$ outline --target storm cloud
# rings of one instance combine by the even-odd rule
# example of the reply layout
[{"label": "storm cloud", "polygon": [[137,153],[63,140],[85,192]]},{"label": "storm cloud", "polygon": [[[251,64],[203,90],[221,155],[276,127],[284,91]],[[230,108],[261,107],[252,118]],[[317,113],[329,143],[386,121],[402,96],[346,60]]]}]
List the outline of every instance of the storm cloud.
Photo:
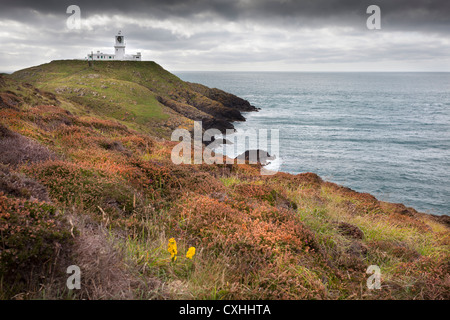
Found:
[{"label": "storm cloud", "polygon": [[[348,71],[450,71],[450,1],[413,1],[310,0],[306,1],[274,0],[251,0],[119,1],[112,0],[80,1],[20,1],[1,1],[0,20],[0,71],[9,72],[58,59],[83,59],[91,50],[113,51],[113,37],[118,30],[122,30],[127,40],[127,52],[141,51],[144,60],[154,60],[170,70],[213,70]],[[381,30],[369,30],[366,26],[367,15],[366,10],[371,3],[381,7]],[[70,15],[66,13],[67,6],[77,4],[81,10],[81,29],[71,31],[65,23]]]}]

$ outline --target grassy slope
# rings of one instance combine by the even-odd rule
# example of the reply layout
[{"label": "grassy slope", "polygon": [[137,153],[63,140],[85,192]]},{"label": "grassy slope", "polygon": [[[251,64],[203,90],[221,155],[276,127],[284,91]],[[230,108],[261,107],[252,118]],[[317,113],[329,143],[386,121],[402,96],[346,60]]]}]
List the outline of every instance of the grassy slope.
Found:
[{"label": "grassy slope", "polygon": [[[54,90],[63,86],[77,87],[114,97],[125,111],[147,119],[135,125],[133,118],[115,121],[123,115],[97,105],[100,101],[86,95],[79,100],[65,90],[54,96],[10,79],[0,79],[2,99],[0,137],[0,161],[11,166],[0,166],[0,223],[2,248],[0,264],[0,298],[180,298],[217,299],[230,298],[261,299],[448,299],[450,291],[450,233],[447,225],[439,219],[400,205],[381,202],[367,194],[363,194],[323,181],[312,173],[294,175],[279,173],[274,176],[260,176],[256,165],[173,165],[170,160],[170,152],[175,143],[147,136],[153,122],[164,118],[163,107],[153,102],[145,83],[152,79],[152,89],[166,95],[170,91],[180,99],[186,92],[176,78],[165,73],[160,77],[160,67],[152,63],[135,64],[140,68],[107,69],[109,65],[95,66],[98,77],[78,63],[53,61],[42,73],[37,66],[14,74],[13,79],[25,79],[42,90]],[[65,288],[65,267],[74,263],[82,268],[82,290],[73,292]],[[367,290],[365,269],[370,265],[379,265],[382,273],[382,290]],[[174,262],[167,251],[167,242],[172,236],[178,242],[178,259]],[[189,246],[197,247],[193,261],[184,256]],[[101,86],[115,82],[114,91],[102,91]],[[28,154],[27,158],[14,157],[13,150]],[[132,92],[142,92],[142,100],[138,100]],[[20,97],[15,104],[9,93]],[[136,105],[124,102],[132,99],[139,101]]]},{"label": "grassy slope", "polygon": [[244,120],[237,109],[248,111],[249,105],[243,105],[239,98],[216,89],[212,90],[201,85],[187,83],[170,73],[154,62],[150,61],[141,62],[109,61],[94,62],[90,68],[86,61],[74,60],[59,60],[42,65],[18,71],[12,74],[11,78],[23,82],[30,83],[40,89],[58,94],[66,100],[84,107],[89,112],[118,120],[130,127],[163,137],[169,137],[174,128],[181,126],[189,127],[193,124],[189,119],[194,120],[219,118],[227,121],[234,120]]},{"label": "grassy slope", "polygon": [[[102,62],[96,63],[90,68],[85,61],[70,60],[54,61],[47,64],[22,70],[14,73],[12,78],[35,85],[39,89],[56,93],[60,93],[65,100],[86,107],[85,109],[98,115],[114,118],[132,127],[159,135],[169,132],[162,132],[154,129],[164,126],[169,115],[165,109],[156,99],[157,93],[170,91],[175,86],[183,86],[183,82],[163,69],[154,62],[145,62],[141,64],[133,62]],[[122,64],[119,68],[118,63]]]}]

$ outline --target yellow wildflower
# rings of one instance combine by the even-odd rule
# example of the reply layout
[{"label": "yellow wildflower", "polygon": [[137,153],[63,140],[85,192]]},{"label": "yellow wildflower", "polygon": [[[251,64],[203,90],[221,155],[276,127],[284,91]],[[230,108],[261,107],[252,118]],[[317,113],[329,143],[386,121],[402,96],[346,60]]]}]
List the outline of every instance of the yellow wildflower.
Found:
[{"label": "yellow wildflower", "polygon": [[195,254],[195,247],[190,247],[187,252],[186,255],[187,258],[192,259],[192,258]]},{"label": "yellow wildflower", "polygon": [[170,238],[169,240],[168,247],[168,251],[171,255],[171,258],[175,261],[177,257],[176,258],[177,252],[177,247],[176,242],[174,238]]}]

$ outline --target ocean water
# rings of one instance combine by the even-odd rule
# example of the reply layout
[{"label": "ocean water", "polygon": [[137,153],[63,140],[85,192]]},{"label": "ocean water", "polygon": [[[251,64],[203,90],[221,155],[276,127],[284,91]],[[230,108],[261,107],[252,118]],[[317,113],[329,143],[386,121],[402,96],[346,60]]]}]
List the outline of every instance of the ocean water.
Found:
[{"label": "ocean water", "polygon": [[358,191],[371,193],[380,200],[403,203],[420,211],[436,214],[450,214],[450,73],[323,73],[233,72],[175,72],[182,80],[200,83],[230,92],[249,101],[253,105],[262,109],[258,112],[245,113],[246,122],[234,123],[238,133],[248,129],[279,129],[279,152],[276,164],[280,171],[293,173],[314,172],[326,180],[338,183]]}]

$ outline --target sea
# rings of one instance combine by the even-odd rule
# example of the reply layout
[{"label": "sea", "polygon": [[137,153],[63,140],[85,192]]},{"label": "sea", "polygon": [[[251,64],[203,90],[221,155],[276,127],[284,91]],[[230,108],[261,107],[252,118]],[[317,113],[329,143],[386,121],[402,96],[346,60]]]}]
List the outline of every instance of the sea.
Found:
[{"label": "sea", "polygon": [[249,130],[278,130],[279,142],[277,158],[268,166],[275,170],[292,173],[315,172],[325,180],[340,184],[357,191],[370,193],[380,200],[405,204],[423,212],[441,215],[450,215],[450,73],[440,73],[410,72],[406,73],[320,72],[174,72],[181,80],[199,83],[229,92],[247,100],[253,105],[261,109],[257,112],[243,113],[247,121],[234,123],[237,135]]}]

